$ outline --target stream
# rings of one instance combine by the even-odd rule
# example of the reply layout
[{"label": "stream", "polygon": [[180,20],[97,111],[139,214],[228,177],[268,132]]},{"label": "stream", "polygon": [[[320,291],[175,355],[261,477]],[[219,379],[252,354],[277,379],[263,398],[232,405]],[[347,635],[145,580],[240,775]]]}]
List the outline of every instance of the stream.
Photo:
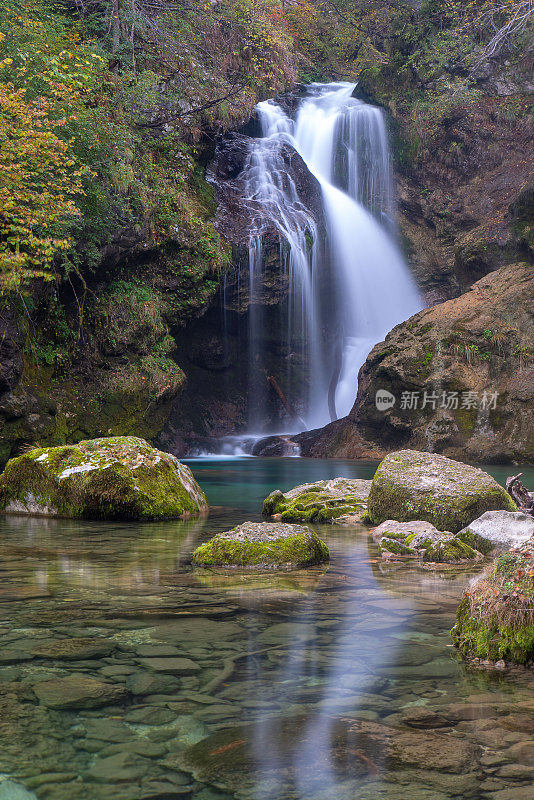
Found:
[{"label": "stream", "polygon": [[[317,529],[332,551],[329,566],[279,574],[219,573],[190,568],[190,553],[200,542],[247,519],[258,520],[262,500],[272,489],[339,475],[369,478],[377,465],[358,462],[245,458],[193,460],[190,464],[214,508],[209,519],[138,524],[103,523],[13,516],[1,518],[0,636],[0,800],[126,800],[186,798],[197,800],[362,800],[445,800],[450,798],[531,799],[534,774],[534,677],[529,670],[474,670],[459,662],[449,640],[459,596],[481,567],[429,569],[422,566],[382,562],[364,527],[329,526]],[[92,678],[106,683],[108,690],[131,693],[100,707],[54,708],[44,702],[43,684],[67,677],[76,685]],[[509,468],[487,467],[502,483]],[[525,481],[533,483],[534,469],[526,467]]]}]

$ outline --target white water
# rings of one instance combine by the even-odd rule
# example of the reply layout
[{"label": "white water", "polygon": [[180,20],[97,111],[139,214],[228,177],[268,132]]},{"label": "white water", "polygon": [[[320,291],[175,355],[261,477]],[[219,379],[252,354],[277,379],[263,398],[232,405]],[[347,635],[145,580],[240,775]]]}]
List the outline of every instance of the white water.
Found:
[{"label": "white water", "polygon": [[[301,102],[294,120],[272,101],[261,102],[257,107],[263,136],[253,142],[245,172],[247,202],[259,220],[250,235],[249,259],[251,300],[249,330],[250,347],[249,388],[255,410],[250,419],[250,430],[259,431],[266,395],[267,355],[263,350],[265,320],[261,303],[254,303],[261,291],[264,274],[262,235],[266,225],[275,226],[280,238],[280,269],[287,274],[289,289],[287,328],[279,338],[288,344],[287,373],[281,381],[288,397],[295,397],[298,381],[293,362],[308,363],[311,375],[309,397],[301,397],[300,413],[309,429],[329,423],[328,388],[336,373],[332,343],[325,342],[324,323],[336,328],[337,347],[341,348],[341,367],[335,390],[336,417],[347,415],[356,397],[358,371],[372,348],[397,324],[423,308],[419,294],[394,239],[394,209],[387,137],[382,111],[351,97],[355,85],[341,83],[311,86]],[[313,216],[288,173],[284,159],[284,145],[294,146],[320,184],[328,241],[321,242]],[[328,278],[329,291],[325,292],[324,277]]]}]

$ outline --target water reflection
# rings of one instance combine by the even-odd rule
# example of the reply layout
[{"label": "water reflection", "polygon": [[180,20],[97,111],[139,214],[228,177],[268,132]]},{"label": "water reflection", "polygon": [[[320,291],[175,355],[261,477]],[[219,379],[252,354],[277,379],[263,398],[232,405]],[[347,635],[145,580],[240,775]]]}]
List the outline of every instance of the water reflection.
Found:
[{"label": "water reflection", "polygon": [[[203,800],[411,800],[522,800],[530,795],[534,774],[534,679],[525,670],[496,675],[471,671],[457,661],[448,636],[458,598],[477,568],[430,571],[424,565],[383,563],[363,527],[320,529],[333,554],[328,567],[273,576],[213,572],[190,568],[190,552],[201,541],[252,516],[246,509],[217,511],[208,520],[137,525],[123,525],[9,517],[0,521],[0,708],[0,770],[37,800],[140,800],[182,797]],[[33,690],[40,682],[68,677],[120,684],[130,692],[129,701],[95,708],[55,709],[38,702]],[[83,654],[94,639],[108,643],[105,657]],[[78,656],[69,660],[61,656],[66,641],[81,649]],[[235,485],[229,479],[227,501],[231,507],[239,504]],[[272,464],[263,491],[265,495],[274,481]]]}]

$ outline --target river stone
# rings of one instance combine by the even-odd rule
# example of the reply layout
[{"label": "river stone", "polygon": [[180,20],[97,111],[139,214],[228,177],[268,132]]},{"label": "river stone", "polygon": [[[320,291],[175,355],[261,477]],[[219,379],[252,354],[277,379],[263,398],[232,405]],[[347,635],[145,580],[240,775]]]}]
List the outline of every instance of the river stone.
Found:
[{"label": "river stone", "polygon": [[34,693],[43,704],[51,708],[62,709],[86,709],[123,702],[128,696],[129,692],[125,687],[115,684],[108,684],[79,674],[37,683],[33,688]]},{"label": "river stone", "polygon": [[163,672],[178,675],[189,675],[197,672],[201,669],[195,662],[188,658],[178,657],[156,657],[152,658],[143,658],[139,660],[140,664],[148,669],[157,673]]},{"label": "river stone", "polygon": [[[305,716],[278,719],[272,718],[267,725],[263,722],[261,734],[261,753],[258,749],[259,729],[253,724],[219,730],[186,750],[179,757],[179,766],[191,772],[197,779],[231,791],[238,787],[245,776],[252,775],[266,777],[270,773],[278,776],[289,773],[297,762],[311,780],[324,777],[324,762],[312,747],[302,748],[302,742],[309,740],[313,720]],[[408,732],[373,721],[332,718],[328,726],[329,756],[333,770],[338,764],[348,778],[376,774],[383,763],[394,768],[424,765],[425,769],[455,774],[463,773],[476,763],[478,749],[467,741],[443,732],[412,730]]]},{"label": "river stone", "polygon": [[0,783],[0,800],[37,800],[36,795],[32,792],[29,791],[23,786],[10,780],[5,780]]},{"label": "river stone", "polygon": [[420,558],[424,561],[439,563],[445,562],[451,563],[480,558],[480,554],[457,536],[448,531],[439,531],[429,522],[420,520],[409,522],[400,522],[393,520],[386,520],[372,531],[372,538],[378,545],[380,552],[406,558]]},{"label": "river stone", "polygon": [[125,682],[128,690],[135,696],[144,696],[160,692],[168,692],[172,693],[176,692],[180,685],[179,681],[170,674],[152,674],[145,672],[137,672],[127,677]]},{"label": "river stone", "polygon": [[377,525],[389,519],[405,522],[415,520],[425,520],[432,523],[437,529],[456,533],[487,511],[500,510],[517,511],[516,505],[506,491],[491,476],[479,469],[450,459],[440,455],[410,450],[402,450],[388,454],[379,465],[372,482],[368,500],[368,515],[371,521]]},{"label": "river stone", "polygon": [[459,532],[458,537],[471,546],[486,553],[494,549],[509,549],[518,547],[534,537],[534,517],[528,515],[521,512],[499,511],[488,511],[480,516]]},{"label": "river stone", "polygon": [[95,763],[88,772],[88,776],[94,780],[103,782],[132,781],[137,780],[145,775],[151,763],[135,754],[124,752],[104,758],[98,758]]},{"label": "river stone", "polygon": [[240,567],[252,569],[286,569],[299,568],[324,562],[329,559],[329,550],[313,531],[304,526],[279,523],[264,523],[246,522],[227,532],[217,535],[196,549],[193,554],[193,564],[205,566]]},{"label": "river stone", "polygon": [[340,518],[349,516],[352,523],[361,520],[366,511],[371,481],[339,477],[334,479],[301,485],[283,493],[279,489],[272,492],[263,503],[263,515],[278,518],[286,522],[313,522],[320,523],[337,522]]},{"label": "river stone", "polygon": [[114,650],[116,645],[112,641],[101,638],[73,638],[71,639],[59,639],[52,641],[46,641],[34,647],[31,651],[32,655],[43,658],[62,660],[74,660],[89,659],[102,656],[107,656]]},{"label": "river stone", "polygon": [[156,449],[139,437],[128,436],[86,440],[74,445],[34,449],[9,461],[0,479],[0,510],[8,513],[31,514],[91,519],[130,520],[161,519],[193,516],[207,510],[207,500],[188,467],[184,466],[174,456]]}]

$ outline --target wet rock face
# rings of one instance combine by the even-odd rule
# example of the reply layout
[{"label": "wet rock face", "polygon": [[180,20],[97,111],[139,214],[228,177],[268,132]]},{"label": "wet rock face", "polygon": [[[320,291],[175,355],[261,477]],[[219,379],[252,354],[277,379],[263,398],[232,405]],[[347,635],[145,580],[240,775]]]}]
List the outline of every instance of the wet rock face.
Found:
[{"label": "wet rock face", "polygon": [[288,569],[309,566],[327,561],[329,557],[328,549],[313,531],[304,526],[284,524],[247,522],[225,533],[217,535],[196,549],[193,554],[193,563],[202,566],[239,567],[253,569]]},{"label": "wet rock face", "polygon": [[398,522],[394,520],[387,520],[372,531],[372,538],[377,544],[382,555],[390,557],[413,558],[418,558],[424,561],[440,563],[452,563],[470,560],[477,561],[482,555],[461,539],[460,535],[455,536],[448,531],[438,531],[431,523],[423,521],[403,522]]},{"label": "wet rock face", "polygon": [[456,533],[487,510],[516,510],[515,504],[504,489],[490,476],[481,470],[439,455],[407,450],[390,453],[380,464],[373,479],[368,500],[368,515],[372,522],[379,524],[390,518],[404,523],[413,520],[427,520],[439,529]]},{"label": "wet rock face", "polygon": [[[354,457],[371,450],[406,447],[442,453],[452,458],[499,463],[534,462],[534,271],[529,264],[514,264],[498,270],[476,283],[470,291],[458,298],[423,311],[398,326],[372,350],[359,374],[358,393],[354,406],[347,418],[316,432],[297,437],[304,455]],[[388,407],[377,407],[376,398],[379,391],[393,396],[395,403]]]},{"label": "wet rock face", "polygon": [[283,493],[279,490],[274,491],[265,499],[262,512],[264,516],[275,517],[287,522],[311,522],[324,523],[340,521],[344,517],[350,516],[352,522],[361,521],[366,511],[367,501],[372,481],[365,480],[341,478],[335,478],[331,480],[302,485]]},{"label": "wet rock face", "polygon": [[53,448],[37,448],[10,461],[0,479],[0,510],[9,513],[96,519],[158,519],[195,516],[207,509],[207,502],[204,494],[194,479],[190,470],[171,455],[155,449],[145,441],[136,437],[112,437],[83,441],[78,444]]},{"label": "wet rock face", "polygon": [[[278,234],[268,209],[263,209],[247,196],[245,182],[250,150],[254,140],[248,136],[233,132],[221,138],[217,145],[215,160],[209,172],[209,179],[214,187],[218,203],[216,218],[216,227],[222,235],[236,247],[241,248],[244,244],[245,234],[259,230],[264,234],[271,232]],[[299,153],[287,142],[277,146],[287,177],[293,181],[297,195],[311,213],[319,230],[324,231],[324,220],[321,188],[319,183],[309,170]]]},{"label": "wet rock face", "polygon": [[[358,80],[357,94],[370,102],[386,106],[398,130],[397,140],[394,144],[398,200],[398,220],[412,269],[429,305],[442,302],[468,290],[475,281],[503,266],[533,255],[532,226],[534,207],[531,197],[521,222],[517,225],[516,210],[526,189],[532,185],[531,164],[531,122],[519,109],[532,93],[532,56],[525,53],[523,63],[507,64],[498,58],[481,64],[476,78],[480,95],[477,102],[460,103],[419,138],[418,145],[414,148],[413,105],[406,98],[429,90],[412,71],[411,79],[416,83],[408,88],[403,83],[398,70],[365,70]],[[505,99],[512,94],[515,99],[511,102]]]}]

